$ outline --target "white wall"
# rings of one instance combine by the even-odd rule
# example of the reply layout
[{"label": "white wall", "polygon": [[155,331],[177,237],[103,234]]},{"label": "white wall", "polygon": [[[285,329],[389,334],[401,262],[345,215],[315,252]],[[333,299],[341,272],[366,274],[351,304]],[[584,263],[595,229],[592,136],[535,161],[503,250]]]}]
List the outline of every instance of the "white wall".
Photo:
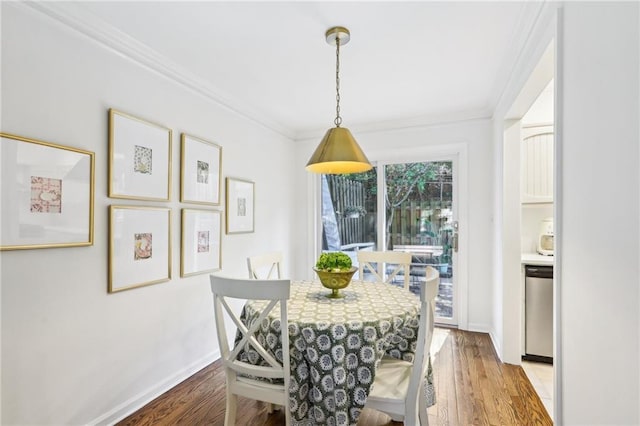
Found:
[{"label": "white wall", "polygon": [[[555,409],[555,423],[570,425],[635,425],[640,423],[640,361],[639,222],[640,174],[639,141],[640,136],[639,77],[640,40],[638,3],[608,3],[566,2],[560,10],[557,56],[558,68],[555,83],[557,92],[556,139],[556,175],[559,183],[556,187],[556,252],[555,265],[556,341],[554,370],[556,375]],[[504,118],[535,66],[541,52],[555,34],[555,7],[554,3],[543,14],[504,93],[495,114],[496,144],[496,164],[501,164],[503,139],[498,130],[504,128]],[[503,326],[508,320],[503,306],[513,301],[500,299],[508,283],[503,273],[503,246],[496,249],[494,328],[504,345],[511,345],[514,339]],[[502,204],[502,170],[496,172],[496,204]],[[499,242],[505,231],[504,217],[500,217],[496,224],[496,237]],[[610,218],[607,226],[597,226],[605,217]],[[602,165],[608,179],[601,179]],[[600,203],[599,198],[612,201]]]},{"label": "white wall", "polygon": [[568,3],[564,7],[558,56],[560,75],[558,86],[561,157],[561,195],[558,200],[560,253],[561,341],[561,370],[563,415],[559,422],[568,425],[599,424],[640,425],[639,340],[640,313],[639,292],[639,186],[639,131],[640,119],[639,94],[640,24],[638,3]]},{"label": "white wall", "polygon": [[[461,227],[467,227],[467,241],[460,243],[468,246],[468,271],[467,312],[463,312],[461,316],[466,317],[467,327],[474,330],[489,331],[491,322],[491,303],[492,209],[492,194],[491,190],[492,176],[492,131],[490,120],[457,123],[382,132],[367,132],[363,130],[350,129],[372,163],[379,159],[402,158],[418,158],[416,153],[445,151],[456,145],[463,145],[467,146],[468,168],[467,184],[468,190],[467,223],[461,223]],[[309,218],[313,216],[313,210],[318,208],[316,202],[318,194],[314,192],[317,176],[308,174],[301,166],[296,175],[297,194],[301,194],[296,204],[304,208],[297,217],[296,234],[300,236],[300,241],[313,241],[313,223]],[[312,276],[312,266],[316,256],[308,243],[306,247],[296,247],[307,254],[298,258],[295,272],[296,276]],[[296,164],[305,165],[323,135],[318,134],[318,138],[300,141],[296,145]]]},{"label": "white wall", "polygon": [[522,338],[522,302],[523,298],[522,289],[520,240],[521,225],[520,208],[520,150],[522,138],[521,131],[521,124],[519,120],[509,120],[504,122],[504,145],[501,165],[504,175],[502,187],[502,204],[501,209],[505,213],[502,220],[504,229],[500,243],[503,249],[501,256],[503,276],[503,285],[501,289],[502,299],[503,332],[505,337],[501,347],[502,351],[502,361],[519,365],[521,356]]},{"label": "white wall", "polygon": [[[2,424],[87,424],[97,420],[114,421],[218,357],[208,275],[179,279],[180,208],[190,206],[179,203],[179,136],[182,131],[216,142],[223,147],[223,175],[246,178],[256,182],[256,232],[251,234],[222,236],[223,275],[246,276],[246,256],[268,250],[283,250],[285,257],[285,275],[289,275],[293,263],[291,223],[294,215],[291,183],[294,169],[293,142],[217,105],[133,61],[25,7],[2,2],[2,131],[95,151],[96,160],[95,243],[90,247],[1,252],[2,400]],[[173,128],[172,202],[154,203],[107,199],[107,111],[110,106]],[[160,205],[173,208],[173,279],[169,282],[112,294],[107,294],[108,208],[110,204]]]}]

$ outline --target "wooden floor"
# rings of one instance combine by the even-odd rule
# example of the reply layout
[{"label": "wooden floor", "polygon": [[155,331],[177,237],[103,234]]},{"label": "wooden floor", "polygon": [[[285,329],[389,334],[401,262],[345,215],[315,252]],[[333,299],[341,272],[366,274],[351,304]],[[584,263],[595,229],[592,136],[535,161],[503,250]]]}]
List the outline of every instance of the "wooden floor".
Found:
[{"label": "wooden floor", "polygon": [[[552,421],[521,367],[502,363],[498,360],[488,335],[451,329],[436,329],[432,351],[437,404],[429,409],[429,425],[552,425]],[[225,405],[225,384],[220,362],[215,362],[121,421],[118,425],[223,425]],[[237,425],[284,425],[284,418],[281,412],[267,414],[265,404],[239,397]],[[364,409],[357,426],[402,425],[392,421],[388,416],[373,410]]]}]

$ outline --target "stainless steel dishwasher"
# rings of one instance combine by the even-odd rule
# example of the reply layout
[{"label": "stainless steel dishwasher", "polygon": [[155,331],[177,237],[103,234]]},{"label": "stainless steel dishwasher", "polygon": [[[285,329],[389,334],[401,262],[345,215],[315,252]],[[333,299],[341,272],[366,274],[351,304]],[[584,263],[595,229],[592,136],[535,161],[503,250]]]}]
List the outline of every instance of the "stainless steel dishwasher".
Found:
[{"label": "stainless steel dishwasher", "polygon": [[526,265],[525,270],[525,355],[522,359],[549,363],[553,363],[553,266],[536,266]]}]

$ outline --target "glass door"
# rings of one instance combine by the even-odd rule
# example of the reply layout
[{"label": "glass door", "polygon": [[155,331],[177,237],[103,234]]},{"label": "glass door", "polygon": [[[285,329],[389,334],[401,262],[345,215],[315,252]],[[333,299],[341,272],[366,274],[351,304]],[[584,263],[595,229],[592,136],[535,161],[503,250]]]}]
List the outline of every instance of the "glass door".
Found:
[{"label": "glass door", "polygon": [[383,164],[378,167],[385,169],[383,174],[379,179],[384,195],[384,226],[380,233],[384,236],[384,250],[404,251],[412,254],[410,289],[419,294],[421,284],[425,281],[426,268],[430,266],[438,270],[440,274],[440,285],[436,303],[436,320],[440,323],[455,325],[456,321],[454,306],[455,296],[455,258],[457,239],[457,218],[455,206],[454,161],[450,160]]},{"label": "glass door", "polygon": [[[357,250],[385,250],[406,251],[412,254],[410,288],[414,293],[419,293],[421,283],[425,281],[426,266],[436,267],[440,274],[440,287],[436,302],[436,321],[443,324],[457,325],[455,308],[457,244],[456,181],[455,176],[456,160],[452,158],[434,161],[398,163],[379,163],[370,171],[358,174],[322,175],[322,239],[324,251],[343,251],[349,255],[357,266]],[[399,278],[398,286],[403,282]]]}]

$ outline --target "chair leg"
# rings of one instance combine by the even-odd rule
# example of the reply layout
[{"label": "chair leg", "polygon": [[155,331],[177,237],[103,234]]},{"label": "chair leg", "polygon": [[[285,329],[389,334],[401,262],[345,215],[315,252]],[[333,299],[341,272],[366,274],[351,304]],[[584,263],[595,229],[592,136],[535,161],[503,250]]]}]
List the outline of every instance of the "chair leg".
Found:
[{"label": "chair leg", "polygon": [[419,409],[416,405],[416,407],[412,407],[409,409],[405,408],[405,412],[404,421],[405,425],[421,425],[419,418]]},{"label": "chair leg", "polygon": [[284,413],[285,417],[285,426],[290,426],[291,424],[291,413],[290,411],[288,402],[285,402],[285,405],[282,406],[282,409]]},{"label": "chair leg", "polygon": [[237,396],[231,392],[227,386],[226,399],[225,426],[235,426],[236,422]]},{"label": "chair leg", "polygon": [[420,391],[418,400],[419,410],[419,417],[420,425],[423,426],[428,426],[429,424],[428,414],[426,404],[426,397],[424,391]]}]

